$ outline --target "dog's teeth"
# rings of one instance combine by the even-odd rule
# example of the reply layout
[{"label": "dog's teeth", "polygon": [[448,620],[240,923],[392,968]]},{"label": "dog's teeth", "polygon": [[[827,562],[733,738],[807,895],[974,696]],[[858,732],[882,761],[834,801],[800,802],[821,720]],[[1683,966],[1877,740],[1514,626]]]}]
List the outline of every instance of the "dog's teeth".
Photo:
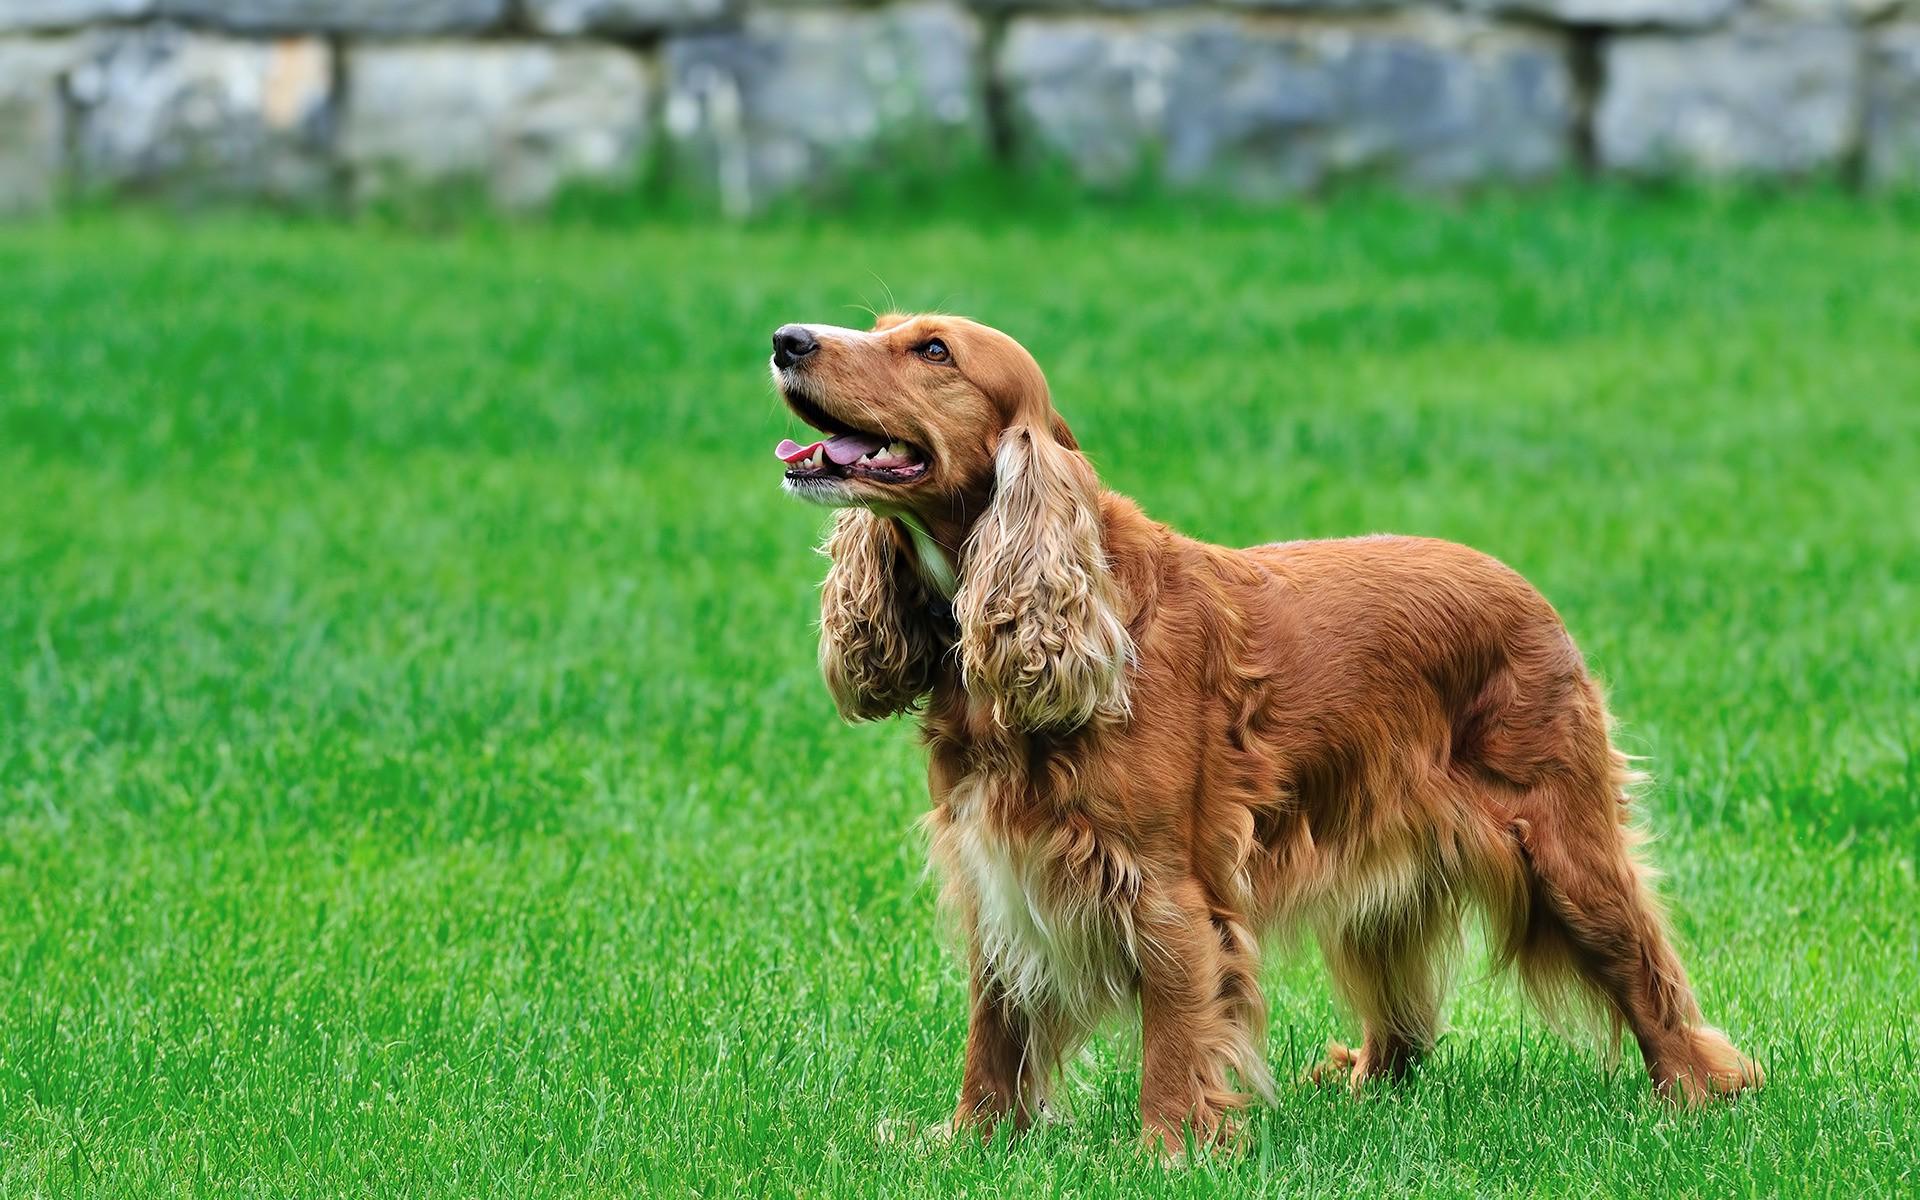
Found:
[{"label": "dog's teeth", "polygon": [[899,457],[905,457],[908,453],[908,449],[905,443],[900,441],[894,441],[884,448],[884,453],[890,456]]}]

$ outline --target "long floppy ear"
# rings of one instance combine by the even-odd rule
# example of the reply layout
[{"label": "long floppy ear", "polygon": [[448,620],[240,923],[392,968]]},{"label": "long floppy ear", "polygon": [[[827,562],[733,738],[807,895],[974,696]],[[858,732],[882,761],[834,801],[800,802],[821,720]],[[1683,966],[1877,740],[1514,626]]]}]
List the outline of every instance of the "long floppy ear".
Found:
[{"label": "long floppy ear", "polygon": [[1006,726],[1026,730],[1070,730],[1098,717],[1119,717],[1127,711],[1125,669],[1132,653],[1131,641],[1114,605],[1114,586],[1103,546],[1097,480],[1083,456],[1056,441],[1051,431],[1013,425],[1002,433],[997,453],[995,496],[968,539],[954,609],[963,679],[969,689],[992,703],[996,719]]},{"label": "long floppy ear", "polygon": [[912,562],[911,550],[891,520],[859,508],[840,509],[822,550],[833,560],[822,589],[819,666],[842,717],[850,721],[880,719],[912,708],[929,690],[942,652],[932,616],[931,597]]}]

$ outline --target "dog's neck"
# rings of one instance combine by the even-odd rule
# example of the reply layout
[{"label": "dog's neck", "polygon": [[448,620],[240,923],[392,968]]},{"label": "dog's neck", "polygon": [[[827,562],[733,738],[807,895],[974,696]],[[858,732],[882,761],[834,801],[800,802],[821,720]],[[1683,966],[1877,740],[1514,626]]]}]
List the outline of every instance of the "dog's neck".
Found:
[{"label": "dog's neck", "polygon": [[916,560],[923,578],[946,599],[951,600],[958,588],[957,567],[953,552],[947,549],[933,534],[917,514],[905,509],[897,509],[888,514],[904,527],[914,548]]},{"label": "dog's neck", "polygon": [[[959,549],[965,542],[969,529],[958,522],[931,522],[912,510],[891,507],[878,511],[894,520],[913,548],[915,562],[921,576],[942,599],[951,601],[958,590]],[[1131,622],[1144,595],[1153,592],[1149,578],[1138,578],[1142,573],[1150,577],[1158,557],[1159,544],[1167,538],[1166,528],[1147,521],[1132,502],[1111,492],[1102,492],[1102,510],[1118,507],[1129,509],[1151,536],[1117,541],[1112,535],[1115,524],[1111,512],[1102,511],[1102,522],[1109,530],[1106,549],[1122,594],[1130,597],[1125,616]],[[1131,529],[1134,523],[1124,523],[1121,529]]]}]

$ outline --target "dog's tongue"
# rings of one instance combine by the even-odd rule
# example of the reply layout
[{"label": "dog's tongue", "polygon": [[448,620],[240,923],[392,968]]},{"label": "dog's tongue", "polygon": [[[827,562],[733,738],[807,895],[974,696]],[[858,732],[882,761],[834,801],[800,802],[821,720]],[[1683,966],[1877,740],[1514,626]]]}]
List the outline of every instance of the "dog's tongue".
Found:
[{"label": "dog's tongue", "polygon": [[783,439],[776,450],[776,456],[786,463],[793,463],[810,457],[816,448],[824,448],[826,457],[837,465],[848,465],[878,450],[885,444],[881,438],[864,435],[851,434],[837,436],[824,442],[818,441],[803,446],[791,439]]}]

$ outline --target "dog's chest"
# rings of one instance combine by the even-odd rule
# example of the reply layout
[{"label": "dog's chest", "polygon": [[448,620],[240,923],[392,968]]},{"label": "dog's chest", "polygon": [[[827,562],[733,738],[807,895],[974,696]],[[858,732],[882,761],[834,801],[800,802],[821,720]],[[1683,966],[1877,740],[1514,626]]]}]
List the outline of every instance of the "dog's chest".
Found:
[{"label": "dog's chest", "polygon": [[973,790],[985,784],[967,780],[956,792],[935,852],[970,897],[976,937],[990,972],[1021,1007],[1089,1019],[1129,998],[1135,978],[1131,912],[1118,897],[1103,895],[1063,858],[1060,840],[1044,829],[1032,834],[1012,834],[995,819]]}]

